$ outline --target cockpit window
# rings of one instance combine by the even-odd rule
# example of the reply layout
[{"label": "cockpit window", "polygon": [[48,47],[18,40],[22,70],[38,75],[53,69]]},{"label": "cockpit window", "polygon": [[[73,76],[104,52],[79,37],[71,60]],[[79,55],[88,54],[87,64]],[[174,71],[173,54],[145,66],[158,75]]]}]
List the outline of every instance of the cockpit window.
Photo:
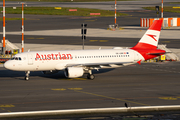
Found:
[{"label": "cockpit window", "polygon": [[21,57],[14,57],[12,58],[10,59],[12,60],[22,60]]},{"label": "cockpit window", "polygon": [[16,57],[12,57],[11,60],[14,60],[15,58]]}]

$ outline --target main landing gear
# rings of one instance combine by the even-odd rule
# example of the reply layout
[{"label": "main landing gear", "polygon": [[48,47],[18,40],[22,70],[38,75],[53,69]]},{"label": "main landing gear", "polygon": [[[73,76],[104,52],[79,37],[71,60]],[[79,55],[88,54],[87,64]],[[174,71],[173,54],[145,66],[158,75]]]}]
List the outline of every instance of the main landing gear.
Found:
[{"label": "main landing gear", "polygon": [[92,73],[92,70],[88,70],[89,73],[87,75],[87,79],[93,80],[95,77]]},{"label": "main landing gear", "polygon": [[25,74],[26,72],[25,80],[27,80],[28,82],[29,78],[30,71],[26,71]]}]

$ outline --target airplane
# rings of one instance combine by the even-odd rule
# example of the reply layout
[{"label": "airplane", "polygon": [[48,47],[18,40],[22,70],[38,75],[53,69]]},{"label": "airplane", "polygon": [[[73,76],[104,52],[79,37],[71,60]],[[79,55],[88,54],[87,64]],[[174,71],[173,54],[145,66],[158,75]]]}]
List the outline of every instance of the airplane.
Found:
[{"label": "airplane", "polygon": [[57,73],[59,71],[64,71],[65,76],[68,78],[77,78],[83,76],[86,72],[87,74],[87,78],[93,80],[95,77],[92,72],[93,68],[97,70],[103,68],[112,68],[121,67],[137,63],[139,64],[143,61],[157,57],[166,53],[166,51],[158,49],[157,48],[158,43],[161,29],[162,21],[163,20],[155,20],[139,41],[134,47],[127,49],[123,49],[120,47],[116,47],[112,49],[108,49],[88,50],[73,50],[51,51],[39,51],[25,52],[17,54],[11,59],[6,62],[5,61],[4,67],[7,69],[15,71],[25,71],[26,75],[25,76],[25,80],[29,80],[29,77],[30,71],[41,71],[45,74],[53,73]]}]

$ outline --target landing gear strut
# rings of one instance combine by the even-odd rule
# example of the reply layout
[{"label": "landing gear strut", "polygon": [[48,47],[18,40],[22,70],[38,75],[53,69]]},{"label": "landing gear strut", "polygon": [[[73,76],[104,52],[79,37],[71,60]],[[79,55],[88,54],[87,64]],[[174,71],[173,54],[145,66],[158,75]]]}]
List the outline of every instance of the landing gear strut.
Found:
[{"label": "landing gear strut", "polygon": [[26,71],[25,74],[26,72],[25,80],[27,80],[28,82],[29,78],[30,71]]},{"label": "landing gear strut", "polygon": [[92,70],[88,70],[89,74],[88,72],[87,79],[90,79],[92,80],[96,77],[92,74]]}]

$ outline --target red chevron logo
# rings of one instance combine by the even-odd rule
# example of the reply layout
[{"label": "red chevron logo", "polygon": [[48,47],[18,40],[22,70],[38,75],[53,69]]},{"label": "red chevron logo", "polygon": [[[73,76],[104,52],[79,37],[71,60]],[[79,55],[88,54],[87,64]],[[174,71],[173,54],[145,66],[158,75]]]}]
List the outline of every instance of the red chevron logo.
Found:
[{"label": "red chevron logo", "polygon": [[152,35],[148,34],[146,35],[152,38],[156,41],[158,40],[155,39],[156,35]]}]

